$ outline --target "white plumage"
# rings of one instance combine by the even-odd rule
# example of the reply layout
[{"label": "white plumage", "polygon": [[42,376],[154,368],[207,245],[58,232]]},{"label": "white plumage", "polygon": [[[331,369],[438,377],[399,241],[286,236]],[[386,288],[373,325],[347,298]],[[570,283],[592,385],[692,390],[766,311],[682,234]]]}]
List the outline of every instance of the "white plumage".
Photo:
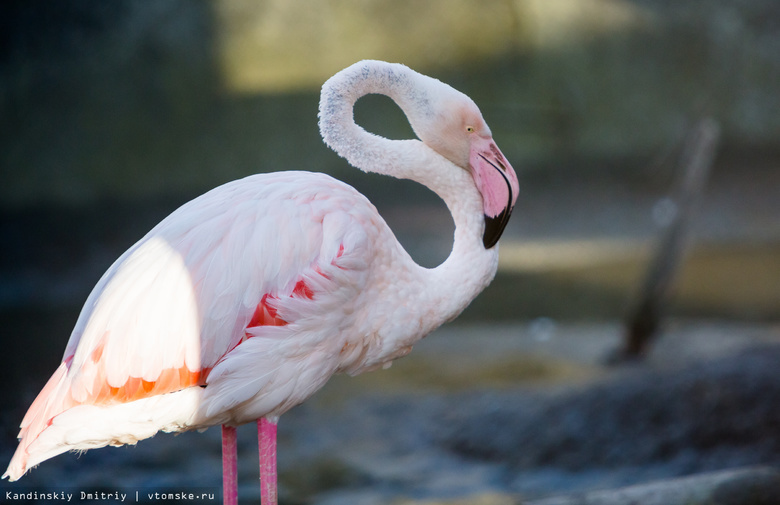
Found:
[{"label": "white plumage", "polygon": [[[176,210],[127,251],[104,274],[85,303],[58,368],[22,421],[19,446],[5,475],[15,481],[32,466],[65,451],[134,443],[161,431],[179,431],[221,424],[234,426],[266,417],[273,420],[310,396],[336,372],[355,374],[381,367],[408,353],[415,342],[444,322],[453,318],[493,279],[497,266],[497,241],[517,196],[517,177],[492,140],[491,133],[471,99],[442,83],[397,64],[367,61],[346,68],[323,85],[319,125],[326,143],[359,169],[415,180],[434,190],[448,205],[456,226],[453,251],[443,264],[431,270],[419,266],[408,256],[371,203],[352,188],[325,175],[307,172],[285,172],[252,176],[220,186]],[[352,121],[352,107],[359,97],[372,92],[387,94],[402,107],[420,140],[391,141],[366,132]]]}]

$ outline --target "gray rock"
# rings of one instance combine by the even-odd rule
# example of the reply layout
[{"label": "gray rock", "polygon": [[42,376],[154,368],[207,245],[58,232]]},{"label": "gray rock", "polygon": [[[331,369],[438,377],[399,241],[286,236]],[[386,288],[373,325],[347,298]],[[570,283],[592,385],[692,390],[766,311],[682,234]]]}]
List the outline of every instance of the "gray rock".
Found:
[{"label": "gray rock", "polygon": [[730,471],[725,471],[692,476],[684,478],[656,482],[613,490],[589,492],[525,502],[526,505],[703,505],[772,505],[780,503],[780,471],[772,468],[759,467]]},{"label": "gray rock", "polygon": [[442,446],[464,457],[507,463],[520,475],[513,486],[520,492],[554,486],[556,471],[563,478],[585,472],[601,472],[600,484],[609,487],[632,484],[643,481],[753,465],[779,465],[780,460],[780,376],[777,372],[780,348],[766,345],[736,355],[669,370],[655,370],[645,366],[625,370],[598,384],[555,394],[547,392],[491,392],[462,398],[448,415],[447,429],[435,434]]}]

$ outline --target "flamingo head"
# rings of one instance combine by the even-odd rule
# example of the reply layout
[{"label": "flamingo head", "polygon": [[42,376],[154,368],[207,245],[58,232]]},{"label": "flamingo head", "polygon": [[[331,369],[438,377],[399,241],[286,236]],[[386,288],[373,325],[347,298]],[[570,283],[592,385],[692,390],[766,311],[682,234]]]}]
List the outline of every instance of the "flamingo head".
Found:
[{"label": "flamingo head", "polygon": [[477,106],[470,98],[448,86],[445,93],[438,82],[437,93],[428,95],[428,104],[426,114],[411,123],[416,133],[423,142],[456,165],[470,172],[477,188],[482,196],[485,222],[483,242],[486,249],[492,248],[498,241],[507,223],[518,196],[519,186],[517,175],[494,141],[490,130]]}]

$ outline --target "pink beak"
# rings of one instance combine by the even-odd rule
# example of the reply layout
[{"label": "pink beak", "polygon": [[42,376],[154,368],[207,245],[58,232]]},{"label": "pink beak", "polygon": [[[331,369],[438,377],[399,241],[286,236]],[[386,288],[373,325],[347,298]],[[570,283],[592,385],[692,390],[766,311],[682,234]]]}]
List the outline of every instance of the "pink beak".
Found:
[{"label": "pink beak", "polygon": [[490,249],[497,243],[507,224],[519,192],[519,184],[515,171],[496,145],[492,138],[480,137],[478,141],[473,142],[470,151],[469,162],[475,183],[483,198],[483,207],[485,219],[485,228],[483,236],[483,243],[486,249]]}]

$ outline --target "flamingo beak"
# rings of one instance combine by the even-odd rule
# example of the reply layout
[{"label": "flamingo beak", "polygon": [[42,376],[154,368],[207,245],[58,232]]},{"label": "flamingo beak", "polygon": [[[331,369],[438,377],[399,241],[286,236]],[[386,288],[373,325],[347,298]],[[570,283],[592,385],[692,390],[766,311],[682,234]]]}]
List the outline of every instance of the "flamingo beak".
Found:
[{"label": "flamingo beak", "polygon": [[519,184],[515,171],[491,138],[480,137],[472,143],[469,158],[469,162],[475,183],[483,198],[483,205],[485,224],[483,243],[486,249],[492,248],[499,240],[507,224],[519,192]]}]

